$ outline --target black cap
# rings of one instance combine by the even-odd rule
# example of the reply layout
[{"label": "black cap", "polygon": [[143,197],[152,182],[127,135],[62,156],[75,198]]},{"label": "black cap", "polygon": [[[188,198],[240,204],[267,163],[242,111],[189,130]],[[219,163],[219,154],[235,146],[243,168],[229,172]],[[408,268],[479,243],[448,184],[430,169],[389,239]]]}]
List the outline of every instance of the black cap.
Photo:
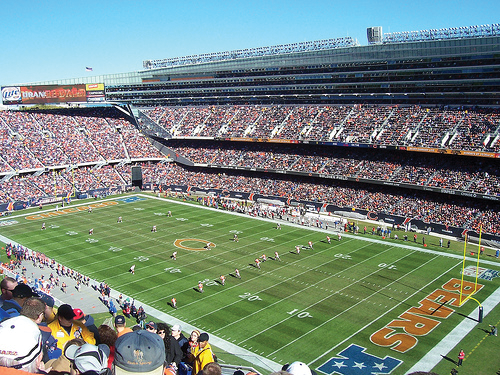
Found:
[{"label": "black cap", "polygon": [[67,320],[72,320],[75,316],[75,314],[72,307],[71,306],[67,304],[62,304],[58,309],[58,310],[57,314],[61,317]]},{"label": "black cap", "polygon": [[202,342],[210,340],[209,339],[209,335],[206,333],[201,333],[198,339],[198,342]]},{"label": "black cap", "polygon": [[19,298],[23,298],[38,297],[38,293],[37,295],[28,285],[21,283],[19,283],[14,289],[12,293],[13,293],[13,297]]}]

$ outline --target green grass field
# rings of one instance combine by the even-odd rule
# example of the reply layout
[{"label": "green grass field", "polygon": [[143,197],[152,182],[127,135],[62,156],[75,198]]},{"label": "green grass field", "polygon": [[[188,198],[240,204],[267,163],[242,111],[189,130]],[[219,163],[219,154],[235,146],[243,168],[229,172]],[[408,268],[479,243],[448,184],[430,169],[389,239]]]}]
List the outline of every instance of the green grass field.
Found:
[{"label": "green grass field", "polygon": [[[0,227],[0,234],[48,256],[97,280],[104,280],[117,290],[228,342],[254,353],[257,359],[248,361],[268,371],[258,360],[259,356],[280,364],[301,360],[320,373],[333,374],[404,374],[454,328],[473,314],[478,304],[471,300],[459,307],[455,279],[461,279],[462,262],[457,251],[437,253],[438,247],[385,239],[377,236],[345,235],[340,242],[333,233],[331,245],[327,243],[325,231],[283,224],[280,231],[272,221],[255,219],[145,195],[132,195],[97,201],[92,213],[77,210],[78,201],[68,207],[73,211],[40,218],[41,211],[33,211],[27,216],[17,215],[7,220],[16,220],[17,224]],[[478,279],[483,287],[473,296],[481,303],[499,288],[500,277],[490,280]],[[264,254],[272,258],[277,250],[282,261],[267,260],[258,270],[253,261]],[[295,253],[295,245],[306,246],[309,240],[314,243],[314,250],[304,248],[299,255]],[[178,309],[174,310],[169,304],[172,297],[177,299]],[[197,291],[198,281],[205,283],[204,294]],[[497,263],[481,266],[498,271]],[[136,265],[135,276],[127,272],[132,264]],[[216,244],[209,250],[203,249],[207,241]],[[240,270],[241,280],[233,276],[235,268]],[[220,274],[226,276],[225,286],[219,283]],[[170,259],[173,251],[177,251],[177,260]],[[239,242],[232,241],[235,233],[239,235]],[[153,225],[157,225],[157,233],[150,232]],[[475,278],[466,276],[465,281],[473,282]],[[89,235],[89,228],[94,228],[94,235]],[[123,218],[123,223],[116,223],[119,216]],[[40,230],[44,221],[48,229]],[[173,217],[167,217],[167,211],[172,211]],[[225,353],[217,353],[223,360]]]}]

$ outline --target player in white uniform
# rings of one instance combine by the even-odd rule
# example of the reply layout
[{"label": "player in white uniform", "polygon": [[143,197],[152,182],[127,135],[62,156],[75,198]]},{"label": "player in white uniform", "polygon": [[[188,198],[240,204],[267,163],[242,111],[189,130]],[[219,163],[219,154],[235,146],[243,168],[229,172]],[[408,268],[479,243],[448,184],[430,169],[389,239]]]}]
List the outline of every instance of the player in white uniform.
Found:
[{"label": "player in white uniform", "polygon": [[129,270],[130,273],[135,274],[135,264],[131,266]]},{"label": "player in white uniform", "polygon": [[154,225],[151,230],[151,232],[157,232],[157,228],[156,225]]},{"label": "player in white uniform", "polygon": [[281,261],[279,254],[276,250],[274,254],[275,255],[274,260]]},{"label": "player in white uniform", "polygon": [[174,251],[171,256],[171,259],[176,260],[177,255],[177,251]]},{"label": "player in white uniform", "polygon": [[235,275],[236,277],[241,279],[241,277],[240,273],[238,269],[235,269]]},{"label": "player in white uniform", "polygon": [[225,279],[226,279],[224,275],[221,275],[220,277],[220,281],[223,286],[225,285]]}]

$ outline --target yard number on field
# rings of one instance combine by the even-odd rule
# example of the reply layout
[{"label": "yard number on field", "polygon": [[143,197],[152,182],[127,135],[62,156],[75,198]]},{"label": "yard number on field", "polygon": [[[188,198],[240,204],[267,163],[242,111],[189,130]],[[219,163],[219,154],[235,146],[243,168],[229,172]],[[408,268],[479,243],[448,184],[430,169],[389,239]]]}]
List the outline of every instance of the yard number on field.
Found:
[{"label": "yard number on field", "polygon": [[263,241],[274,242],[274,239],[273,238],[265,237],[261,237],[260,240]]},{"label": "yard number on field", "polygon": [[299,309],[293,309],[293,310],[288,312],[288,314],[292,315],[296,315],[299,318],[312,318],[312,315],[306,311],[303,311],[297,314],[296,314]]},{"label": "yard number on field", "polygon": [[245,299],[249,301],[261,301],[262,299],[257,295],[253,295],[250,293],[247,292],[239,296],[240,298]]},{"label": "yard number on field", "polygon": [[334,257],[338,258],[347,259],[351,259],[352,257],[350,255],[346,254],[338,253],[339,254],[335,254]]},{"label": "yard number on field", "polygon": [[397,269],[395,265],[390,265],[383,263],[381,263],[377,266],[381,268],[394,269],[394,270]]},{"label": "yard number on field", "polygon": [[177,268],[172,267],[168,267],[164,269],[166,272],[175,273],[181,273],[181,270]]}]

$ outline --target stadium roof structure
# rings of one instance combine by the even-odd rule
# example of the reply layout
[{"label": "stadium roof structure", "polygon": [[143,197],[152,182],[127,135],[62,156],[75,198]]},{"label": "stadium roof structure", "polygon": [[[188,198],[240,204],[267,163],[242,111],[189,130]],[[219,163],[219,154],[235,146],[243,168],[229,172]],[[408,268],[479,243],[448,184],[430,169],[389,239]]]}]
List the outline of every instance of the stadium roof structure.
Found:
[{"label": "stadium roof structure", "polygon": [[37,84],[59,84],[104,83],[106,87],[106,97],[107,101],[131,104],[137,106],[177,105],[260,104],[313,104],[317,103],[340,104],[370,103],[375,104],[466,105],[500,106],[500,24],[386,34],[381,42],[363,46],[349,38],[331,39],[313,42],[284,45],[158,60],[145,60],[146,70],[134,72],[43,82]]},{"label": "stadium roof structure", "polygon": [[194,64],[227,60],[231,60],[244,58],[277,55],[309,51],[315,51],[338,48],[359,46],[358,41],[350,37],[342,37],[344,38],[331,39],[308,42],[304,42],[289,44],[239,50],[221,52],[180,57],[157,60],[145,60],[142,66],[146,69],[153,69],[174,66]]},{"label": "stadium roof structure", "polygon": [[386,33],[383,38],[382,43],[398,43],[422,41],[432,40],[453,39],[480,38],[480,37],[499,36],[500,34],[500,24],[493,24],[491,25],[479,25],[463,27],[458,27],[438,29],[433,29],[417,31]]}]

